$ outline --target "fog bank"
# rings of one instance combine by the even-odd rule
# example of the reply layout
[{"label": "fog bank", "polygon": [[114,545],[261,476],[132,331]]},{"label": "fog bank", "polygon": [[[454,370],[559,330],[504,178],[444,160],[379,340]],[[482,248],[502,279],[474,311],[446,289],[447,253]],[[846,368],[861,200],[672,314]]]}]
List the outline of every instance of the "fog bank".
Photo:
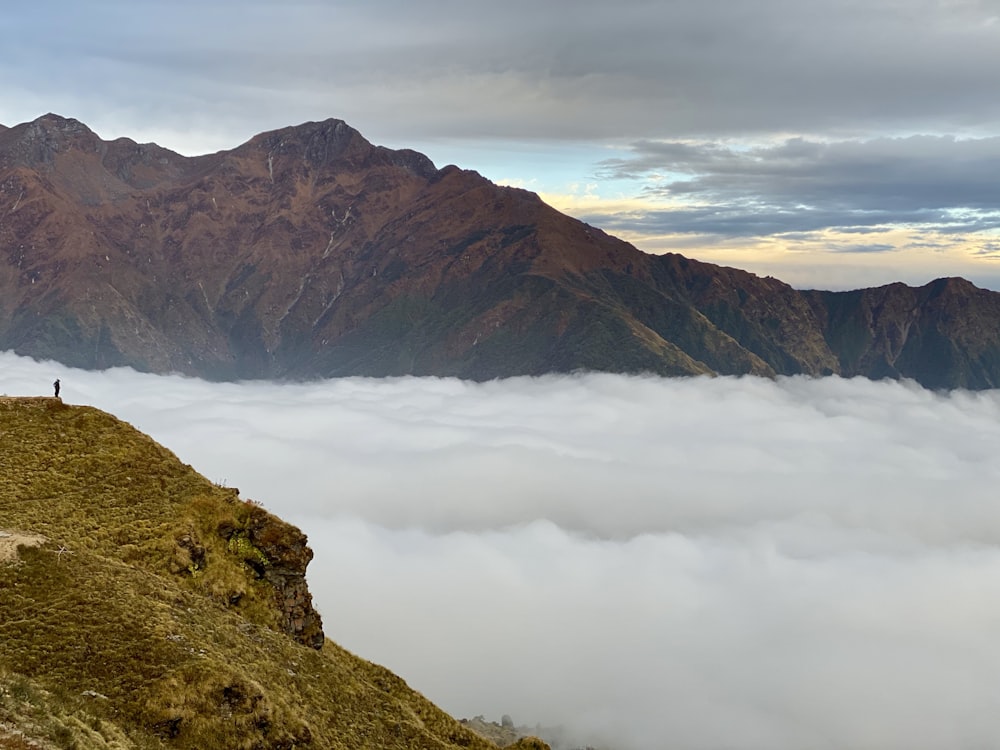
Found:
[{"label": "fog bank", "polygon": [[52,379],[62,377],[64,400],[104,408],[147,432],[211,479],[231,485],[306,530],[316,553],[308,578],[330,637],[366,658],[385,664],[457,716],[511,714],[518,723],[566,724],[594,743],[604,737],[617,748],[925,748],[990,746],[997,735],[1000,599],[1000,505],[994,496],[1000,474],[1000,392],[935,394],[913,384],[839,379],[663,378],[593,375],[520,378],[479,384],[445,379],[347,379],[304,384],[216,384],[116,370],[91,374],[0,353],[0,390],[14,396],[49,392]]}]

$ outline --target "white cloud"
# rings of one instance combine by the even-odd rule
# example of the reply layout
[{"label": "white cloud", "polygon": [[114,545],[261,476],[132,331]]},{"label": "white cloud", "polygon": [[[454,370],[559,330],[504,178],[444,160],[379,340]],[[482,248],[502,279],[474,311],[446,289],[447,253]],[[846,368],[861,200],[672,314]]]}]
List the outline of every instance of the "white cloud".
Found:
[{"label": "white cloud", "polygon": [[518,722],[561,723],[620,748],[926,748],[990,746],[997,734],[1000,600],[999,392],[935,394],[912,384],[835,379],[680,379],[590,375],[473,383],[439,379],[341,380],[292,385],[261,383],[221,384],[119,371],[88,373],[2,354],[7,393],[47,392],[54,376],[62,377],[65,400],[97,404],[145,430],[213,480],[225,480],[305,529],[317,554],[308,578],[331,637],[361,655],[385,664],[457,715],[511,713]]}]

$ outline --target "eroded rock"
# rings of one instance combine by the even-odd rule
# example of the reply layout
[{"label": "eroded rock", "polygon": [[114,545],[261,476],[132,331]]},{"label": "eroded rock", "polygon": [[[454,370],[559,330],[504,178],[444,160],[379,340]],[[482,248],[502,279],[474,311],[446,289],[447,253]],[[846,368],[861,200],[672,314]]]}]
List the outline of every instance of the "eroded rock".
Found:
[{"label": "eroded rock", "polygon": [[313,607],[305,576],[306,569],[313,556],[305,534],[297,528],[279,519],[253,503],[248,503],[244,506],[249,514],[242,524],[223,524],[218,531],[229,545],[258,576],[272,585],[275,592],[275,600],[281,615],[281,625],[284,631],[301,643],[319,650],[325,641],[320,615]]}]

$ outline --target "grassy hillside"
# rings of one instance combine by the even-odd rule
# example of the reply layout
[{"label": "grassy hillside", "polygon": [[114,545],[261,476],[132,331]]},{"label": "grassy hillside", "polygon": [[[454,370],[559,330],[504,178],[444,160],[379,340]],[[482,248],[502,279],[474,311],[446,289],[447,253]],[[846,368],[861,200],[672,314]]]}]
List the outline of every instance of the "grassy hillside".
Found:
[{"label": "grassy hillside", "polygon": [[318,618],[303,617],[302,595],[291,597],[277,585],[311,557],[300,532],[228,489],[215,486],[154,441],[106,413],[87,407],[69,407],[54,399],[0,399],[0,541],[23,541],[14,554],[0,555],[0,748],[452,748],[490,749],[497,746],[466,729],[385,669],[365,661],[322,639]]}]

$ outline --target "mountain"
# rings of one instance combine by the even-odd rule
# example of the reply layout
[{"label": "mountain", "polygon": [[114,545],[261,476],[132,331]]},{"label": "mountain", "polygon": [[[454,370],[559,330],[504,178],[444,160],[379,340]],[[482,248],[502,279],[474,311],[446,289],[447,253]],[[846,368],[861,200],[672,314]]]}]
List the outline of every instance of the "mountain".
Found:
[{"label": "mountain", "polygon": [[[325,637],[303,576],[312,554],[302,533],[230,488],[215,486],[154,441],[110,415],[89,407],[67,406],[57,399],[0,398],[0,749],[63,748],[118,750],[155,748],[277,750],[296,748],[405,748],[495,750],[497,746],[461,725],[388,671],[349,653]],[[548,747],[530,737],[512,746],[523,750]]]},{"label": "mountain", "polygon": [[87,368],[126,365],[153,372],[176,371],[213,379],[324,377],[346,375],[446,375],[477,379],[583,369],[664,374],[831,374],[913,378],[930,387],[992,388],[1000,383],[1000,296],[959,279],[941,279],[916,289],[899,284],[850,292],[798,291],[777,280],[672,255],[653,256],[551,208],[530,192],[495,185],[479,175],[450,165],[439,170],[421,153],[375,147],[342,121],[330,120],[263,133],[232,150],[192,158],[123,138],[107,142],[75,120],[50,115],[0,131],[0,348]]}]

